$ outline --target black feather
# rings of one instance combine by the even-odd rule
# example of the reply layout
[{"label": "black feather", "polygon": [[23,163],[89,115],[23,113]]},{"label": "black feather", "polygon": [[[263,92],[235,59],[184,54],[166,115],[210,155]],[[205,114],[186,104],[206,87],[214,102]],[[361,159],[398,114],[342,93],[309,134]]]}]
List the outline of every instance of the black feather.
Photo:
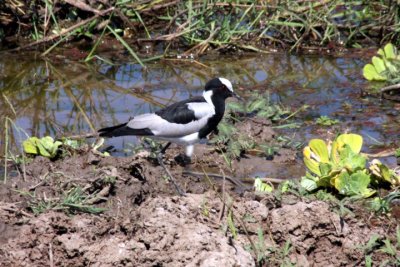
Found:
[{"label": "black feather", "polygon": [[127,122],[119,125],[105,128],[98,130],[99,134],[99,136],[104,137],[115,137],[128,135],[149,136],[154,135],[149,128],[139,129],[134,129],[127,126]]},{"label": "black feather", "polygon": [[189,109],[187,104],[190,103],[197,103],[206,102],[206,101],[203,97],[199,96],[200,97],[195,97],[187,100],[181,101],[166,107],[154,113],[156,114],[165,120],[172,123],[185,124],[189,123],[192,121],[196,120],[195,114],[194,111]]}]

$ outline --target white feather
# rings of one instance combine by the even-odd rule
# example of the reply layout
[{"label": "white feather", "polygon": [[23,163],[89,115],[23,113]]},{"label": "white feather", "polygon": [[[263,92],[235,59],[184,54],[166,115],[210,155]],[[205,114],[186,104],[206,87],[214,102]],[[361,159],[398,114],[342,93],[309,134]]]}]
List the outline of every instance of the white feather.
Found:
[{"label": "white feather", "polygon": [[233,92],[233,88],[232,84],[228,79],[224,78],[223,78],[220,77],[219,79],[221,82],[222,83],[232,92]]},{"label": "white feather", "polygon": [[204,91],[203,94],[204,99],[208,102],[207,103],[213,106],[214,106],[212,101],[211,98],[213,94],[213,91],[211,90],[207,91]]},{"label": "white feather", "polygon": [[208,117],[208,118],[214,115],[215,113],[215,109],[213,105],[208,103],[200,102],[201,103],[196,102],[194,103],[188,103],[187,105],[190,110],[194,111],[195,117],[198,119],[200,119],[204,117]]},{"label": "white feather", "polygon": [[152,133],[156,136],[161,137],[177,137],[189,135],[197,132],[206,125],[209,118],[209,116],[206,116],[199,119],[186,124],[171,123],[157,115],[153,113],[151,114],[143,114],[138,116],[134,118],[128,122],[127,126],[134,129],[142,129],[146,128],[150,129]]}]

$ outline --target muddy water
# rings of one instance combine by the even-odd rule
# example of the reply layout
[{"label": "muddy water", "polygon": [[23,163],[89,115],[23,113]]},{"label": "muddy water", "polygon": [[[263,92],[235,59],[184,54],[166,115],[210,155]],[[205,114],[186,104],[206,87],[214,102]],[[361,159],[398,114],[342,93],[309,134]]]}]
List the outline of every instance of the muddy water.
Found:
[{"label": "muddy water", "polygon": [[[49,135],[56,136],[82,134],[98,128],[123,122],[140,113],[153,111],[160,107],[201,93],[202,87],[210,77],[221,76],[230,79],[239,93],[244,96],[250,95],[252,91],[264,91],[269,90],[274,100],[295,110],[306,104],[311,108],[298,114],[295,120],[302,123],[299,129],[284,129],[279,132],[304,143],[312,137],[327,137],[327,131],[333,135],[337,132],[348,131],[363,134],[365,141],[365,152],[373,152],[393,144],[399,146],[399,105],[388,101],[382,101],[373,97],[362,97],[361,90],[370,85],[362,78],[361,71],[367,60],[355,58],[338,58],[314,56],[299,57],[291,55],[280,54],[278,55],[253,55],[238,58],[226,56],[216,59],[212,57],[204,58],[199,62],[166,60],[148,64],[146,70],[136,64],[109,65],[99,61],[88,64],[71,61],[66,58],[59,58],[48,61],[29,55],[3,55],[0,59],[0,116],[2,120],[1,128],[8,127],[8,137],[1,130],[0,149],[4,155],[6,139],[10,148],[15,152],[26,135],[39,136]],[[138,140],[134,137],[108,139],[107,144],[115,147],[117,156],[125,154],[125,148]],[[340,125],[333,127],[316,126],[315,121],[321,114],[340,120]],[[255,170],[254,173],[264,173],[265,170]],[[4,121],[5,117],[9,118],[7,126]],[[387,161],[394,164],[394,158]]]}]

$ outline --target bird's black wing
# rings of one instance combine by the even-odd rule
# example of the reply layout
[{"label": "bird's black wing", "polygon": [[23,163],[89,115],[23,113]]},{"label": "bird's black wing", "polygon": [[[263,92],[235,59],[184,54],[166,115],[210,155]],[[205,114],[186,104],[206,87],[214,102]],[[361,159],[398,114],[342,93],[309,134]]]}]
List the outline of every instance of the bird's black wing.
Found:
[{"label": "bird's black wing", "polygon": [[190,99],[179,102],[176,103],[166,107],[154,113],[156,114],[165,120],[172,123],[182,124],[186,124],[197,119],[193,110],[189,109],[187,104],[192,103],[197,103],[206,102],[204,98],[202,97],[195,97]]}]

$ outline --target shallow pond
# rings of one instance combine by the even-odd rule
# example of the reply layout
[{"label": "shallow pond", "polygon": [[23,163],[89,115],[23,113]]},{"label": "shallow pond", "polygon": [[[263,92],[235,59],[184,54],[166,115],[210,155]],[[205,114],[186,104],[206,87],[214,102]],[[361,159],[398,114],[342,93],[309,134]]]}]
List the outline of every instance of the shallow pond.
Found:
[{"label": "shallow pond", "polygon": [[[248,96],[254,91],[269,91],[273,99],[294,111],[306,104],[311,106],[305,111],[299,113],[294,120],[302,124],[296,129],[283,129],[279,132],[301,142],[307,142],[310,138],[317,137],[325,138],[329,132],[333,134],[345,131],[362,134],[365,141],[364,152],[375,152],[389,146],[399,146],[400,104],[372,97],[363,97],[362,90],[369,85],[362,77],[361,70],[368,59],[312,56],[296,56],[284,54],[252,55],[237,57],[230,56],[206,57],[198,61],[163,60],[156,63],[147,64],[147,70],[136,64],[124,64],[111,66],[100,61],[88,64],[72,61],[62,57],[48,61],[29,55],[3,55],[0,59],[0,118],[9,118],[7,125],[2,119],[2,128],[7,127],[9,135],[5,136],[5,131],[1,131],[0,148],[3,156],[7,139],[9,148],[15,150],[26,137],[25,133],[34,136],[67,136],[85,133],[98,128],[124,122],[136,114],[153,111],[160,107],[201,93],[204,84],[210,77],[219,76],[228,78],[233,82],[235,90],[243,96]],[[127,144],[137,142],[136,137],[125,137],[106,140],[107,144],[116,147],[116,155],[124,155]],[[316,125],[315,120],[323,114],[340,121],[339,126],[325,127]],[[395,164],[395,158],[388,158],[387,163]]]}]

